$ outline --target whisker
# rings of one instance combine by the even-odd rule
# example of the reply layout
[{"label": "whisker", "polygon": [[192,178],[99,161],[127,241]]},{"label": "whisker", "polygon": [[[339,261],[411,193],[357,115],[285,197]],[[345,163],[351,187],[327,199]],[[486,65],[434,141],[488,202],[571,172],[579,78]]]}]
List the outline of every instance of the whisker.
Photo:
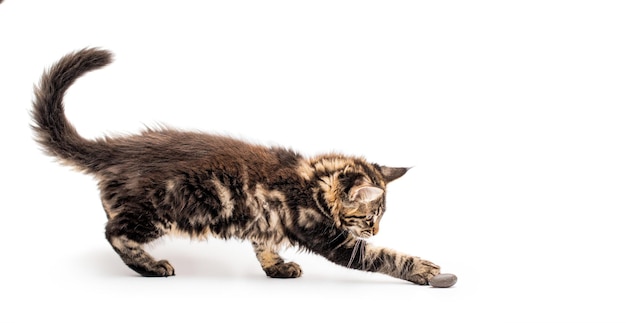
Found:
[{"label": "whisker", "polygon": [[341,232],[334,238],[327,243],[330,244],[335,241],[340,237],[344,235],[344,232],[343,231]]},{"label": "whisker", "polygon": [[359,244],[359,240],[358,239],[353,248],[353,250],[351,256],[347,265],[347,268],[350,268],[356,254],[357,246]]},{"label": "whisker", "polygon": [[364,240],[360,245],[361,253],[361,260],[362,270],[365,270],[365,248],[366,244]]},{"label": "whisker", "polygon": [[[352,251],[352,253],[347,266],[349,269],[354,260],[357,252],[357,250],[362,251],[365,250],[361,247],[364,247],[364,244],[362,239],[357,239]],[[362,258],[363,258],[362,254],[363,254],[361,251],[361,262],[363,263]]]}]

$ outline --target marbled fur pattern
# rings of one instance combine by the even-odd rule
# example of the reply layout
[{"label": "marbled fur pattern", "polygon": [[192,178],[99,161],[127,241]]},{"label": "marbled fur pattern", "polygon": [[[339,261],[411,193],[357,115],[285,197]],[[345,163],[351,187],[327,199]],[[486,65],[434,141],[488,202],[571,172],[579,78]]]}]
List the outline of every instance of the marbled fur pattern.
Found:
[{"label": "marbled fur pattern", "polygon": [[36,89],[32,113],[36,138],[48,154],[84,173],[91,174],[97,179],[102,203],[107,215],[106,238],[127,266],[144,276],[174,276],[174,268],[168,261],[155,259],[144,250],[145,245],[167,234],[180,234],[201,239],[212,237],[247,240],[252,243],[259,263],[269,277],[298,278],[303,272],[297,263],[284,263],[278,252],[281,248],[291,246],[307,250],[345,267],[381,273],[420,284],[427,284],[429,279],[439,273],[439,267],[426,260],[369,244],[365,239],[377,233],[380,219],[385,211],[385,185],[404,174],[408,169],[380,166],[358,157],[330,154],[308,158],[288,149],[255,145],[225,136],[163,128],[146,130],[141,134],[88,140],[79,135],[64,114],[63,95],[72,83],[85,73],[109,64],[113,57],[108,51],[89,48],[68,54],[46,71]]}]

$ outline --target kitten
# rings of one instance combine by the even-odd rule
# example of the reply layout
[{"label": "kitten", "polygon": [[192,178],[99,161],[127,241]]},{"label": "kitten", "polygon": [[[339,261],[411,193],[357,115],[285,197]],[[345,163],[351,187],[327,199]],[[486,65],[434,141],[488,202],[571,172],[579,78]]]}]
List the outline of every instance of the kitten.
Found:
[{"label": "kitten", "polygon": [[66,55],[44,73],[35,92],[32,114],[36,139],[49,155],[55,156],[62,163],[97,178],[102,203],[108,219],[104,235],[126,265],[143,276],[174,276],[174,267],[166,260],[157,260],[144,250],[145,245],[167,234],[181,234],[201,239],[211,236],[227,239],[232,238],[250,240],[265,275],[280,278],[298,278],[302,272],[298,264],[284,261],[277,252],[282,248],[292,246],[318,254],[339,265],[365,271],[382,273],[419,284],[428,284],[429,279],[439,273],[439,267],[429,261],[368,244],[365,239],[377,233],[385,208],[385,189],[387,184],[405,174],[408,168],[393,168],[370,163],[361,158],[330,154],[307,158],[289,149],[256,145],[224,136],[162,128],[146,130],[137,135],[104,138],[89,140],[82,138],[64,116],[63,93],[83,74],[112,62],[112,54],[105,50],[87,48]]}]

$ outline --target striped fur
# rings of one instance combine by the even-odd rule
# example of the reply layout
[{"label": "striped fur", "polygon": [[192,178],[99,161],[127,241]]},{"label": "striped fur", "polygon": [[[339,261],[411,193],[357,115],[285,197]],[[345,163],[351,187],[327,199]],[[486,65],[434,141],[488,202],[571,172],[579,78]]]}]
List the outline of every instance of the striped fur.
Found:
[{"label": "striped fur", "polygon": [[365,239],[377,233],[380,220],[384,213],[386,185],[404,174],[408,169],[380,166],[358,157],[330,154],[307,158],[291,150],[252,144],[224,136],[170,129],[150,129],[135,135],[88,140],[80,136],[64,115],[63,95],[72,83],[85,73],[109,64],[112,60],[111,52],[89,48],[68,54],[45,72],[35,92],[32,115],[37,140],[47,153],[58,158],[61,162],[96,178],[107,217],[106,238],[127,266],[144,276],[174,276],[174,268],[168,261],[155,259],[144,250],[144,245],[167,234],[180,234],[200,239],[209,237],[245,239],[251,242],[262,268],[269,277],[297,278],[303,273],[297,264],[284,262],[278,253],[281,248],[291,246],[316,253],[339,265],[372,272],[378,272],[420,284],[427,284],[429,278],[439,273],[439,267],[425,260],[368,244]]}]

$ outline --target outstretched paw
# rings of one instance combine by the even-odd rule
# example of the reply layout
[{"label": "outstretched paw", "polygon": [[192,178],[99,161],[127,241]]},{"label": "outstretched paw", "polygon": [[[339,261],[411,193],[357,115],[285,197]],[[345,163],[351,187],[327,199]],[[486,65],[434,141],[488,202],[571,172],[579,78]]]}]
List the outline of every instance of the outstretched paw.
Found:
[{"label": "outstretched paw", "polygon": [[430,279],[436,275],[440,274],[440,267],[430,261],[424,260],[417,258],[414,266],[413,271],[408,278],[408,280],[414,283],[421,285],[427,285]]},{"label": "outstretched paw", "polygon": [[300,267],[297,263],[291,262],[283,263],[277,264],[267,268],[264,268],[264,270],[269,277],[276,278],[296,278],[301,276],[302,272]]}]

